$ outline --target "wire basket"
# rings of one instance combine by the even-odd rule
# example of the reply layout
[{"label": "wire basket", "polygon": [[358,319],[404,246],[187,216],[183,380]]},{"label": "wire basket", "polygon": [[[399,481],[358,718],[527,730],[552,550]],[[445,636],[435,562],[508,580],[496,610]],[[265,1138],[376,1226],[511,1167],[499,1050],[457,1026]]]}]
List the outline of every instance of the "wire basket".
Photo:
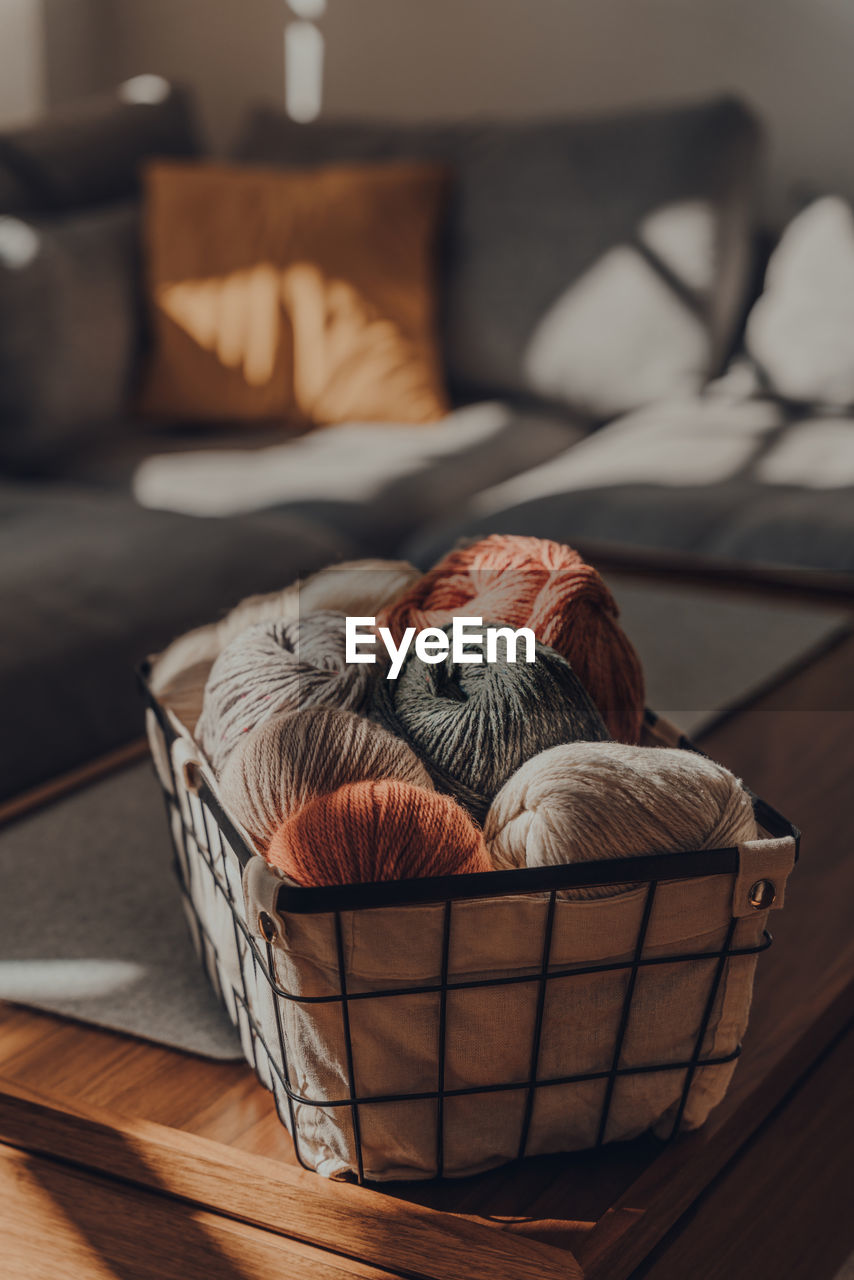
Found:
[{"label": "wire basket", "polygon": [[[298,888],[272,871],[222,805],[213,779],[190,735],[153,695],[142,668],[149,736],[165,799],[182,899],[196,950],[241,1039],[244,1054],[274,1098],[301,1164],[329,1176],[365,1181],[466,1175],[527,1155],[587,1148],[653,1131],[665,1140],[701,1124],[727,1090],[746,1028],[757,956],[773,942],[766,926],[769,911],[783,906],[786,881],[799,852],[799,832],[768,804],[752,797],[762,837],[735,848],[646,855],[570,865],[337,887]],[[668,723],[647,711],[644,742],[696,750]],[[580,899],[572,890],[618,885],[608,896]]]}]

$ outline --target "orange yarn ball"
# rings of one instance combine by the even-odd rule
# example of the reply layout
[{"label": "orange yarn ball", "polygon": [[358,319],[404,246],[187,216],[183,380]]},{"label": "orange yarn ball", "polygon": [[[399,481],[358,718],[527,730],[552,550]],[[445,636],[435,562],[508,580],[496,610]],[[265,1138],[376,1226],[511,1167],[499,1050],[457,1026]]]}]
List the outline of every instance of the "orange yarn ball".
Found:
[{"label": "orange yarn ball", "polygon": [[452,798],[392,779],[353,783],[312,800],[279,827],[266,852],[267,861],[302,886],[338,885],[493,870],[482,832]]},{"label": "orange yarn ball", "polygon": [[484,622],[531,627],[539,641],[551,647],[567,659],[592,698],[614,739],[632,744],[639,741],[644,711],[644,684],[641,664],[635,651],[618,622],[619,611],[612,594],[597,571],[569,546],[538,538],[496,534],[471,545],[451,552],[377,617],[377,626],[387,626],[398,643],[409,625],[420,629],[446,625],[454,615],[483,617]]}]

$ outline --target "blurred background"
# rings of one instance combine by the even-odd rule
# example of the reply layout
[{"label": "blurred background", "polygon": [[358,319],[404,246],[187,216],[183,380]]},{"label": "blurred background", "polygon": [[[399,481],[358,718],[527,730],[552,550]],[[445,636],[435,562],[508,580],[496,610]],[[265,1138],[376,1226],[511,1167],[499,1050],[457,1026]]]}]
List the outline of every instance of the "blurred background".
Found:
[{"label": "blurred background", "polygon": [[[0,0],[0,589],[15,604],[0,644],[0,694],[10,732],[1,785],[9,796],[131,740],[142,724],[132,666],[185,630],[220,618],[246,594],[273,590],[329,562],[388,556],[426,569],[460,541],[500,532],[568,542],[603,571],[636,575],[616,595],[648,669],[650,696],[696,726],[834,634],[854,592],[854,170],[852,154],[854,7],[844,0]],[[730,613],[672,585],[728,583]],[[761,586],[779,610],[771,616],[744,598]],[[662,611],[669,610],[673,643],[662,645]],[[687,655],[680,685],[674,651]],[[807,598],[831,612],[804,613]]]}]

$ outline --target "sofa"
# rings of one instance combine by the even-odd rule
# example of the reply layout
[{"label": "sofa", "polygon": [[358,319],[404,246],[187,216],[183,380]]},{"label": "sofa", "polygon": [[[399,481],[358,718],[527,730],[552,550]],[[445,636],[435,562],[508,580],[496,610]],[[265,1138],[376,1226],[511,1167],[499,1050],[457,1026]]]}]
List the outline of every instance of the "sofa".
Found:
[{"label": "sofa", "polygon": [[5,604],[0,660],[3,723],[0,798],[16,795],[138,737],[142,726],[133,665],[187,628],[219,616],[245,594],[272,589],[332,561],[377,555],[409,558],[425,566],[460,538],[496,530],[655,552],[690,552],[698,564],[726,561],[850,574],[854,568],[854,480],[831,488],[759,465],[785,432],[824,411],[772,393],[754,366],[747,392],[739,359],[745,320],[762,278],[762,252],[756,224],[764,133],[748,109],[729,99],[592,119],[406,127],[363,122],[292,123],[272,107],[251,111],[231,156],[244,164],[303,169],[333,162],[435,160],[451,166],[453,184],[439,248],[440,343],[453,409],[444,421],[419,427],[350,422],[295,437],[278,424],[147,423],[134,409],[134,387],[149,341],[140,272],[140,169],[150,157],[198,158],[204,152],[188,92],[149,77],[0,136],[0,576]]}]

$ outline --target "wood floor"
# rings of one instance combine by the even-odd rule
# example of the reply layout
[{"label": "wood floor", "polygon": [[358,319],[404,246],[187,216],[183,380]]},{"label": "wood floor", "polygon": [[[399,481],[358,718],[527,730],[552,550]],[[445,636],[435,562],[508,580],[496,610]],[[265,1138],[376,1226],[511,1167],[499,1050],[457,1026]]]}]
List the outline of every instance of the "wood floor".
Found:
[{"label": "wood floor", "polygon": [[[547,1275],[556,1257],[565,1260],[563,1276],[582,1273],[593,1280],[623,1280],[643,1273],[655,1280],[765,1280],[829,1280],[854,1248],[854,1219],[846,1212],[854,1171],[847,1153],[854,1149],[850,1087],[854,1065],[854,1038],[845,1032],[854,1014],[854,638],[850,638],[709,735],[702,745],[804,830],[801,861],[792,876],[786,909],[772,920],[776,943],[759,962],[751,1025],[730,1092],[703,1130],[665,1148],[651,1139],[591,1153],[531,1160],[474,1179],[351,1190],[406,1213],[408,1204],[459,1216],[434,1220],[448,1228],[470,1218],[500,1238],[529,1245],[535,1274]],[[9,1087],[156,1124],[294,1169],[293,1147],[275,1115],[271,1098],[245,1066],[216,1063],[11,1005],[0,1006],[0,1075]],[[0,1197],[13,1239],[26,1242],[47,1200],[62,1209],[80,1198],[91,1220],[135,1230],[163,1209],[123,1211],[121,1190],[65,1163],[49,1164],[50,1177],[36,1177],[27,1165],[26,1136],[0,1108],[3,1186]],[[341,1275],[342,1258],[330,1247],[309,1262],[297,1232],[288,1238],[300,1249],[274,1266],[266,1249],[282,1245],[248,1220],[222,1227],[215,1256],[230,1259],[228,1275]],[[103,1240],[96,1270],[85,1230],[79,1270],[62,1270],[49,1252],[39,1263],[45,1276],[173,1275],[159,1252],[148,1270],[108,1269],[122,1240]],[[201,1247],[215,1229],[199,1205],[182,1219],[181,1276],[218,1275],[207,1253],[191,1259],[193,1240]],[[365,1244],[348,1275],[439,1275],[427,1258],[412,1256],[408,1264]],[[508,1280],[522,1274],[520,1253],[506,1261]],[[322,1181],[299,1172],[307,1188]],[[33,1266],[12,1276],[41,1275]]]}]

